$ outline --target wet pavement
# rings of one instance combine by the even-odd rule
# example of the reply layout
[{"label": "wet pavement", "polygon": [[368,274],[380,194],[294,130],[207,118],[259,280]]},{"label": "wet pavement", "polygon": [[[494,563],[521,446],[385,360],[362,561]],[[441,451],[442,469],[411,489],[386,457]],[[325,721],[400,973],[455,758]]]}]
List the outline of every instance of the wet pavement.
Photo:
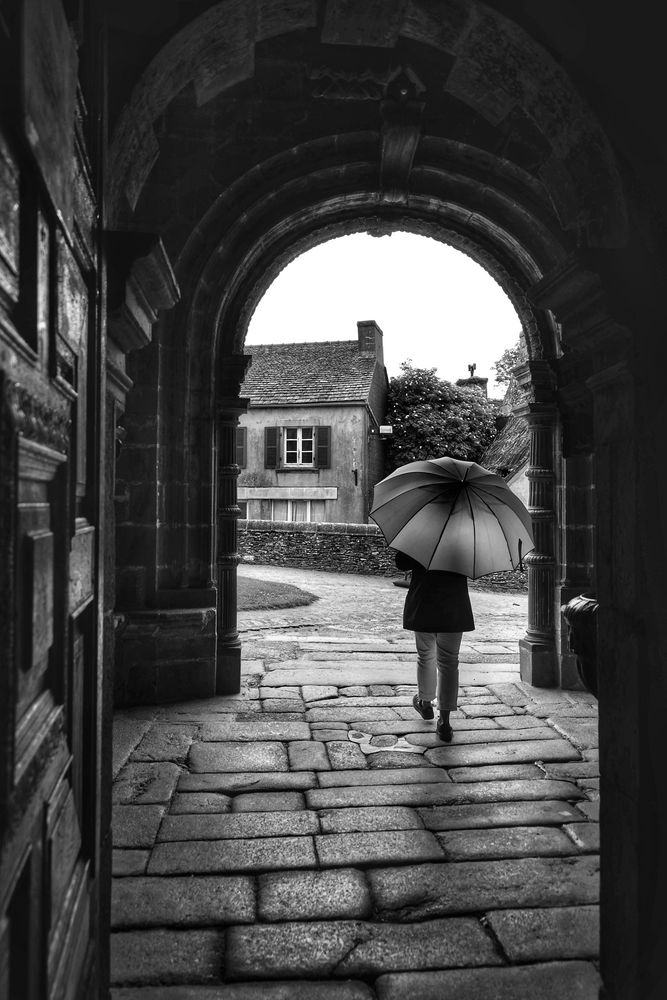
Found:
[{"label": "wet pavement", "polygon": [[525,630],[527,595],[470,591],[477,629],[463,637],[459,710],[452,717],[454,742],[444,745],[411,706],[416,674],[412,635],[399,627],[405,590],[385,579],[243,565],[240,575],[289,582],[320,596],[306,608],[238,614],[244,654],[242,693],[233,697],[117,712],[114,744],[114,877],[112,907],[113,1000],[329,1000],[401,1000],[455,997],[459,1000],[598,1000],[598,798],[597,705],[590,694],[530,688],[519,680],[517,642]]}]

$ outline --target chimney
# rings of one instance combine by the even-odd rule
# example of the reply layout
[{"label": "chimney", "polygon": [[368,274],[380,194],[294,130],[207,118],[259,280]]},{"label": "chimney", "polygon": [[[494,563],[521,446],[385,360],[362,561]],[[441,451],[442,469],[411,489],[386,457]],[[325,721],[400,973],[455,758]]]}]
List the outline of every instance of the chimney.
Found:
[{"label": "chimney", "polygon": [[488,397],[488,378],[472,375],[468,378],[462,379],[457,379],[455,384],[460,387],[478,390]]},{"label": "chimney", "polygon": [[376,358],[379,365],[384,365],[383,350],[383,335],[382,331],[374,320],[357,321],[358,335],[358,343],[359,351],[362,356],[372,356]]}]

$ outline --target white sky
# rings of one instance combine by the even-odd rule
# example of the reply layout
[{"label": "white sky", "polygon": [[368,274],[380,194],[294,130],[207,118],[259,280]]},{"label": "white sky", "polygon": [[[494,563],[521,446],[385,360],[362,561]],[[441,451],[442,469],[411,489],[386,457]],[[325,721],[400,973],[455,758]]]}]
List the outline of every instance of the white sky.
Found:
[{"label": "white sky", "polygon": [[400,374],[400,362],[410,359],[417,368],[436,368],[438,376],[452,382],[469,376],[468,364],[476,364],[475,376],[489,377],[489,397],[502,398],[505,387],[496,385],[491,367],[506,348],[515,344],[522,329],[517,314],[501,287],[472,259],[453,248],[429,238],[401,232],[378,238],[363,234],[340,237],[307,251],[285,268],[268,289],[251,320],[246,343],[249,354],[253,344],[357,339],[356,321],[374,319],[383,331],[385,362],[389,377]]}]

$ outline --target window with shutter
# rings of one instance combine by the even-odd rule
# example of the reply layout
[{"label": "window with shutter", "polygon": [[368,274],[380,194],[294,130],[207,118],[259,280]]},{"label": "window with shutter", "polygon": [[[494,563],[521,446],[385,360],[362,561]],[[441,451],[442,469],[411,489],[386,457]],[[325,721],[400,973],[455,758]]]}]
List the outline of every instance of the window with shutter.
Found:
[{"label": "window with shutter", "polygon": [[238,427],[236,433],[236,464],[241,468],[246,468],[247,462],[247,427]]},{"label": "window with shutter", "polygon": [[331,460],[331,428],[328,426],[321,426],[317,428],[317,468],[329,468]]},{"label": "window with shutter", "polygon": [[278,465],[278,427],[265,427],[264,432],[265,433],[264,464],[264,468],[275,469]]}]

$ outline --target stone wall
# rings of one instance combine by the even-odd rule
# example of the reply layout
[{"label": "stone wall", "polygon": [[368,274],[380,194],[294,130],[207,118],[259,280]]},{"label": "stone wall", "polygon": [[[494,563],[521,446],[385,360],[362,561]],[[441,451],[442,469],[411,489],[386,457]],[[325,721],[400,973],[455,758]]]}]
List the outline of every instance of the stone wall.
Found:
[{"label": "stone wall", "polygon": [[378,527],[372,524],[348,524],[277,522],[258,520],[241,520],[238,524],[239,551],[242,561],[323,570],[385,576],[397,575],[393,554]]}]

